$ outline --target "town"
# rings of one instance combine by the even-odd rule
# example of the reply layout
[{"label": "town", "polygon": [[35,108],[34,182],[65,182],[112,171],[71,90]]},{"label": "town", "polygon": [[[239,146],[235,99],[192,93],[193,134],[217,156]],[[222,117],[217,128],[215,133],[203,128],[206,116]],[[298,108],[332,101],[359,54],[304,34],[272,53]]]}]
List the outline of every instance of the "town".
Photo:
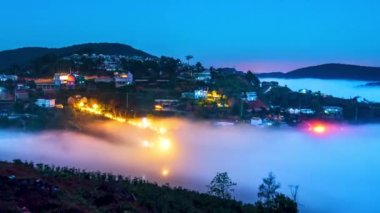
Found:
[{"label": "town", "polygon": [[[89,53],[75,54],[68,56],[56,58],[52,61],[43,57],[32,70],[20,73],[19,68],[14,68],[14,74],[0,74],[0,125],[4,127],[20,127],[26,129],[45,128],[51,118],[62,119],[62,116],[67,117],[68,110],[78,110],[74,106],[79,103],[91,106],[95,104],[109,117],[117,117],[125,119],[150,116],[157,117],[183,117],[191,119],[198,119],[209,120],[218,125],[232,125],[238,123],[249,124],[258,127],[269,127],[298,126],[310,120],[320,120],[332,122],[380,122],[380,104],[367,101],[358,97],[347,99],[338,98],[316,91],[311,91],[306,88],[298,91],[292,91],[286,86],[274,81],[259,80],[252,71],[242,72],[232,68],[206,68],[200,63],[191,63],[194,57],[190,55],[185,57],[186,62],[169,57],[109,55]],[[53,126],[59,126],[56,119]]]}]

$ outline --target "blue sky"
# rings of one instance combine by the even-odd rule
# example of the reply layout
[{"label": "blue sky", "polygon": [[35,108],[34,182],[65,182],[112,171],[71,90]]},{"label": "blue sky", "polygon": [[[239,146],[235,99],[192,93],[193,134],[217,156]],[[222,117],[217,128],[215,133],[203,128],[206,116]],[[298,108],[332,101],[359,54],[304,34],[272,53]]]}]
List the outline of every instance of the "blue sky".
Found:
[{"label": "blue sky", "polygon": [[29,46],[59,47],[86,42],[117,42],[129,44],[137,48],[159,56],[166,55],[181,58],[188,54],[194,55],[194,60],[208,65],[236,67],[243,70],[266,71],[285,71],[304,66],[333,62],[380,66],[380,1],[372,0],[260,0],[156,0],[32,0],[3,1],[0,10],[0,50]]}]

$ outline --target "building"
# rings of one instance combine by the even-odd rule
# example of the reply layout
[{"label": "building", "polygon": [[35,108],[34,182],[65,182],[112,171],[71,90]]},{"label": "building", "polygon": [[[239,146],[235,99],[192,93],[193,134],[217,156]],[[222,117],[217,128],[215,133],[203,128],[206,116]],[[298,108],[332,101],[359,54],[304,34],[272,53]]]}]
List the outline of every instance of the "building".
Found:
[{"label": "building", "polygon": [[297,92],[304,94],[310,94],[313,92],[311,90],[305,89],[301,89]]},{"label": "building", "polygon": [[54,108],[55,106],[55,99],[51,99],[39,98],[41,99],[37,99],[35,103],[38,106],[44,108]]},{"label": "building", "polygon": [[209,83],[211,80],[212,79],[211,72],[210,70],[205,70],[203,71],[195,74],[195,80],[197,81],[201,81],[207,83]]},{"label": "building", "polygon": [[323,108],[323,112],[324,116],[329,118],[336,119],[342,119],[343,117],[343,109],[342,107],[334,106],[324,106]]},{"label": "building", "polygon": [[19,90],[15,90],[15,96],[16,100],[20,100],[25,101],[29,100],[29,92],[27,90],[21,89],[17,89]]},{"label": "building", "polygon": [[178,100],[174,99],[157,99],[153,101],[155,102],[154,109],[156,111],[166,111],[164,112],[176,111],[176,108],[178,104]]},{"label": "building", "polygon": [[287,109],[287,112],[290,114],[297,115],[301,114],[306,115],[314,115],[315,113],[315,111],[311,109],[305,108],[300,109],[296,108],[291,108]]},{"label": "building", "polygon": [[254,112],[267,111],[269,110],[269,108],[266,104],[261,101],[261,100],[258,99],[252,102],[250,102],[250,107]]},{"label": "building", "polygon": [[95,83],[110,83],[114,82],[114,79],[112,77],[108,76],[97,76],[94,80]]},{"label": "building", "polygon": [[262,87],[275,87],[279,86],[279,82],[275,81],[264,81],[261,83]]},{"label": "building", "polygon": [[52,79],[48,79],[40,78],[38,79],[34,79],[34,82],[36,86],[36,88],[42,90],[44,92],[55,92],[58,87]]},{"label": "building", "polygon": [[243,92],[242,95],[242,100],[251,102],[252,101],[256,101],[257,99],[257,93],[255,92]]},{"label": "building", "polygon": [[56,73],[54,76],[53,80],[55,85],[58,86],[75,86],[76,83],[76,79],[74,75],[66,73]]},{"label": "building", "polygon": [[183,92],[181,95],[182,98],[198,100],[201,99],[206,99],[208,94],[208,91],[207,90],[199,89],[200,90],[195,90],[192,92]]},{"label": "building", "polygon": [[263,120],[261,118],[257,117],[252,117],[250,123],[251,125],[256,126],[262,126],[263,124]]},{"label": "building", "polygon": [[130,85],[134,84],[133,83],[133,74],[130,72],[126,72],[128,73],[122,73],[118,75],[117,75],[114,77],[115,85],[116,88],[125,86]]},{"label": "building", "polygon": [[16,75],[9,75],[1,74],[0,77],[0,81],[5,81],[9,80],[12,81],[16,81],[18,80],[18,76]]}]

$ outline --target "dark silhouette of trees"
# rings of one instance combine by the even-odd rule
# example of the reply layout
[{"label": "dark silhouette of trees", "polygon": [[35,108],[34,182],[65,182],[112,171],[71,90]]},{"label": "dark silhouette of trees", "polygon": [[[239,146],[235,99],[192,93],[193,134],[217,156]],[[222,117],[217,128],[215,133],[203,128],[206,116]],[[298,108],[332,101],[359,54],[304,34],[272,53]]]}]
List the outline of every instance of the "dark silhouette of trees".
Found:
[{"label": "dark silhouette of trees", "polygon": [[189,55],[185,56],[185,57],[188,62],[188,65],[190,65],[190,60],[194,58],[192,55]]},{"label": "dark silhouette of trees", "polygon": [[261,209],[264,212],[298,212],[297,205],[297,203],[293,200],[281,193],[280,193],[276,191],[280,188],[280,184],[277,182],[273,173],[269,173],[268,177],[263,179],[263,183],[259,186],[259,190],[258,195],[259,200],[256,204],[260,210]]},{"label": "dark silhouette of trees", "polygon": [[232,181],[229,177],[227,172],[223,172],[221,173],[217,173],[217,175],[216,175],[208,186],[209,190],[208,194],[213,195],[219,197],[223,199],[230,199],[232,198],[233,186],[235,186],[237,184],[233,182]]}]

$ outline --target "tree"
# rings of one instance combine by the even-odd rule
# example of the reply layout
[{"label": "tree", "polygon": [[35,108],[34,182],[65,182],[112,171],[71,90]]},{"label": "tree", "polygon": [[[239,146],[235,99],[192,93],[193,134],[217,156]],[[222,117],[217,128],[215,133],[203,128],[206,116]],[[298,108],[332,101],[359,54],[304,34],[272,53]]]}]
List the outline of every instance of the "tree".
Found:
[{"label": "tree", "polygon": [[260,199],[256,204],[258,208],[262,212],[294,212],[294,213],[298,212],[298,209],[296,201],[291,199],[283,194],[276,191],[280,188],[280,184],[276,182],[275,176],[271,173],[270,172],[268,177],[263,179],[263,183],[259,186],[259,190],[258,195],[259,199]]},{"label": "tree", "polygon": [[213,179],[210,184],[210,185],[207,186],[209,190],[208,192],[211,196],[212,195],[219,197],[223,199],[231,199],[232,197],[232,192],[234,191],[232,187],[236,185],[236,183],[232,182],[232,181],[229,177],[227,172],[223,172],[221,173],[217,173],[217,174]]},{"label": "tree", "polygon": [[195,68],[197,72],[200,72],[204,70],[204,69],[203,65],[199,62],[198,61],[195,65]]},{"label": "tree", "polygon": [[277,191],[280,187],[280,184],[276,182],[275,176],[274,176],[272,172],[270,172],[268,177],[263,179],[263,183],[259,186],[259,190],[258,195],[259,199],[265,203],[267,203],[273,201],[276,195],[278,194]]},{"label": "tree", "polygon": [[190,64],[190,60],[194,58],[192,55],[188,55],[185,57],[188,62],[188,66]]},{"label": "tree", "polygon": [[255,74],[252,73],[254,72],[248,71],[245,76],[245,77],[249,83],[253,85],[255,88],[259,88],[260,85],[260,81]]}]

